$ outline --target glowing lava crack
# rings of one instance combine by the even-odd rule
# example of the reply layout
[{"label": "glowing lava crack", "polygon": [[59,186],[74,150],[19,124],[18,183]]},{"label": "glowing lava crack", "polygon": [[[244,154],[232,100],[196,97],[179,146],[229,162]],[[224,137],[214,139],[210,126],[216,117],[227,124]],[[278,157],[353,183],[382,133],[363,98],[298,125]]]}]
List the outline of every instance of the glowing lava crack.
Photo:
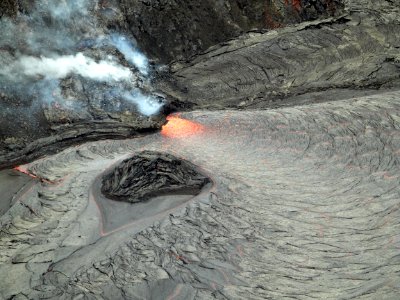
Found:
[{"label": "glowing lava crack", "polygon": [[167,117],[168,123],[162,127],[161,134],[166,137],[173,138],[183,138],[187,137],[201,133],[205,131],[205,127],[200,124],[183,118],[178,114],[176,115],[171,115]]}]

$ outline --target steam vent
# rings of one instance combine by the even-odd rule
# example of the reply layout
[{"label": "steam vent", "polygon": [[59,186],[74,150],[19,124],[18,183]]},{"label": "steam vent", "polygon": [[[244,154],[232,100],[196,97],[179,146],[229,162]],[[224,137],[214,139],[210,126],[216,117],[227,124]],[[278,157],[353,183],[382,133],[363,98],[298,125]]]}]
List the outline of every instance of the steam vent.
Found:
[{"label": "steam vent", "polygon": [[2,0],[0,7],[0,299],[177,300],[240,299],[400,299],[400,0],[218,0],[50,0]]}]

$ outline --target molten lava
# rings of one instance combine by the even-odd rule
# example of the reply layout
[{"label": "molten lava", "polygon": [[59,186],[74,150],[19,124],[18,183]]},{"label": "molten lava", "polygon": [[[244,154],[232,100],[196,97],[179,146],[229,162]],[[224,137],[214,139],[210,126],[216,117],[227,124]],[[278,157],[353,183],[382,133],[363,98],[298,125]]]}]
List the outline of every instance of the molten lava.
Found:
[{"label": "molten lava", "polygon": [[33,178],[37,178],[37,176],[31,173],[27,170],[28,169],[22,166],[18,166],[13,169],[19,172],[23,173]]},{"label": "molten lava", "polygon": [[38,179],[42,182],[50,184],[55,184],[60,182],[63,180],[57,181],[52,181],[42,178],[41,178],[34,174],[29,172],[29,171],[26,167],[22,166],[18,166],[13,169],[15,170],[22,173],[27,175],[31,177],[31,178]]},{"label": "molten lava", "polygon": [[179,115],[171,115],[167,117],[168,123],[162,127],[161,135],[171,138],[182,138],[195,135],[200,133],[204,131],[204,127],[200,124],[181,118]]}]

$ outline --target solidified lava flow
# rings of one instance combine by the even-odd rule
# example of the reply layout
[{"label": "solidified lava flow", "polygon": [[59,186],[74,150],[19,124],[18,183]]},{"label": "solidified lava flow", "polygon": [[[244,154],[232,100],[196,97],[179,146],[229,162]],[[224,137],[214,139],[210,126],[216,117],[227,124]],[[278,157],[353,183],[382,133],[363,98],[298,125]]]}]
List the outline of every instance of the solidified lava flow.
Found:
[{"label": "solidified lava flow", "polygon": [[[211,299],[216,298],[239,299],[280,299],[300,295],[304,298],[331,299],[396,299],[399,293],[400,271],[399,259],[400,189],[400,91],[345,100],[264,111],[196,111],[182,114],[179,119],[185,124],[203,124],[201,134],[189,135],[184,138],[165,138],[165,132],[128,140],[108,140],[83,144],[24,166],[42,178],[65,178],[62,185],[47,185],[39,183],[19,197],[19,203],[14,205],[1,217],[2,233],[0,239],[0,291],[5,299],[19,294],[31,299],[66,299],[98,295],[100,299]],[[101,199],[100,190],[104,171],[146,151],[161,153],[161,149],[204,170],[212,177],[213,188],[200,193],[194,198],[170,198],[166,201],[129,203]],[[135,182],[128,168],[118,176],[118,184]],[[163,172],[163,164],[152,169]],[[140,166],[131,164],[132,170]]]},{"label": "solidified lava flow", "polygon": [[52,181],[38,176],[31,172],[30,171],[26,166],[18,166],[13,169],[19,172],[29,176],[30,177],[34,179],[37,179],[41,181],[42,182],[49,184],[54,184],[58,183],[63,180],[61,179]]},{"label": "solidified lava flow", "polygon": [[102,190],[103,194],[112,199],[116,200],[127,201],[133,203],[147,200],[158,195],[177,194],[197,194],[210,180],[206,177],[198,172],[195,167],[191,164],[168,154],[149,151],[144,151],[122,162],[111,172],[104,176],[102,183]]},{"label": "solidified lava flow", "polygon": [[167,299],[172,300],[247,299],[353,299],[400,299],[400,0],[222,0],[214,1],[180,0],[146,1],[118,0],[71,0],[33,1],[3,0],[0,4],[0,171],[0,300],[50,299],[119,300]]}]

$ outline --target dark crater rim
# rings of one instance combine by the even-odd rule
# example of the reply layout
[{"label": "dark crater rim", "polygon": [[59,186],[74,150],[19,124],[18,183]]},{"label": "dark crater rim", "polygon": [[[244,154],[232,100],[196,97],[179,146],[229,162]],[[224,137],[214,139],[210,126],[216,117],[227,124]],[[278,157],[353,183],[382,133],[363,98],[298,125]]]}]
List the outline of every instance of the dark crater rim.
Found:
[{"label": "dark crater rim", "polygon": [[[130,203],[132,204],[145,203],[155,198],[162,196],[168,196],[172,197],[174,196],[185,195],[191,197],[186,201],[189,201],[210,190],[216,185],[210,174],[199,166],[194,164],[190,161],[178,156],[170,152],[146,150],[140,152],[136,153],[113,164],[97,177],[98,184],[97,185],[101,196],[110,201]],[[158,157],[168,157],[180,162],[186,167],[190,168],[191,171],[203,177],[204,181],[201,185],[193,186],[187,185],[183,185],[177,188],[164,187],[150,190],[143,195],[138,197],[136,201],[129,201],[127,196],[120,196],[114,195],[106,191],[104,187],[106,179],[111,176],[122,166],[136,157],[149,153]]]}]

